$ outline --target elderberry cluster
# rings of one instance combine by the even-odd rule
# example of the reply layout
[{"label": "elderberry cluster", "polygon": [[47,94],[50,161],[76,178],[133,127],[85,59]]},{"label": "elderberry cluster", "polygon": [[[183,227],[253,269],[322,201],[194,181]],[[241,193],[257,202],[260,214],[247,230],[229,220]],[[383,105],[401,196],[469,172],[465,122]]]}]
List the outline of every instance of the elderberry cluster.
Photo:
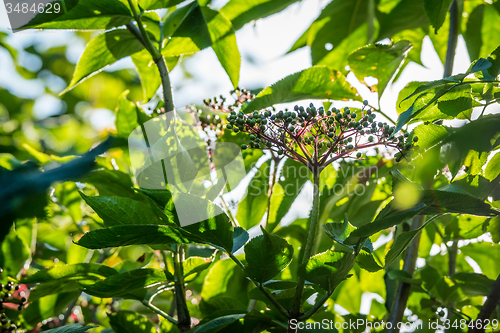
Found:
[{"label": "elderberry cluster", "polygon": [[273,112],[267,109],[246,114],[242,111],[231,110],[226,128],[237,133],[242,132],[250,134],[248,144],[242,144],[241,149],[270,149],[280,155],[284,155],[307,164],[320,165],[328,164],[337,157],[362,158],[362,153],[357,150],[382,144],[386,146],[396,148],[399,152],[395,159],[399,161],[418,139],[407,133],[396,137],[394,132],[396,128],[384,122],[375,121],[376,115],[368,105],[368,101],[364,101],[362,109],[352,110],[348,107],[341,109],[334,108],[327,110],[322,107],[316,108],[312,103],[306,108],[297,105],[290,111],[286,109],[278,112]]},{"label": "elderberry cluster", "polygon": [[[26,297],[16,298],[11,297],[13,293],[19,291],[20,287],[19,285],[14,285],[10,280],[6,285],[0,284],[0,333],[9,332],[15,332],[18,327],[8,318],[4,312],[4,303],[9,303],[13,305],[17,305],[17,310],[21,311],[26,303]],[[3,274],[3,269],[0,267],[0,274]]]}]

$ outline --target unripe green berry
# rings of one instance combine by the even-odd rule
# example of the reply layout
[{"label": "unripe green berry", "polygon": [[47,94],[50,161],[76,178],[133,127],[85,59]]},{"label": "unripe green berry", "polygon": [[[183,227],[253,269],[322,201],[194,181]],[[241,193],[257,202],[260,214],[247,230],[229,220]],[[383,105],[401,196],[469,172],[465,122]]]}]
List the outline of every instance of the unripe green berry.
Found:
[{"label": "unripe green berry", "polygon": [[282,149],[279,149],[278,151],[278,155],[283,155],[284,153]]},{"label": "unripe green berry", "polygon": [[366,107],[368,105],[368,101],[366,100],[364,100],[363,103]]},{"label": "unripe green berry", "polygon": [[413,142],[418,142],[418,137],[416,136],[413,137]]},{"label": "unripe green berry", "polygon": [[245,144],[242,144],[241,147],[241,149],[245,150],[246,149],[249,147]]},{"label": "unripe green berry", "polygon": [[368,139],[369,142],[373,142],[374,140],[373,136],[369,136]]},{"label": "unripe green berry", "polygon": [[357,158],[361,158],[362,155],[359,151],[356,156]]}]

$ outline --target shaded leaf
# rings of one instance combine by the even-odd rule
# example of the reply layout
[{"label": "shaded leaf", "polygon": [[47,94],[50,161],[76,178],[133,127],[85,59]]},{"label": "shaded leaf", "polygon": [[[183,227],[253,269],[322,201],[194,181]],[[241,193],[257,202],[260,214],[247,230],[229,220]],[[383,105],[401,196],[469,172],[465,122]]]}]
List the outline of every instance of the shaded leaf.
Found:
[{"label": "shaded leaf", "polygon": [[391,9],[388,13],[378,13],[378,17],[380,24],[379,34],[376,40],[380,40],[386,38],[390,38],[397,33],[404,30],[428,26],[429,22],[425,13],[423,0],[403,0],[398,2],[396,6]]},{"label": "shaded leaf", "polygon": [[326,291],[332,291],[342,281],[349,277],[348,274],[355,262],[355,256],[353,253],[339,252],[338,253],[330,250],[316,255],[310,258],[305,265],[305,277],[307,281],[317,284]]},{"label": "shaded leaf", "polygon": [[91,196],[87,196],[80,191],[80,194],[84,200],[103,220],[106,226],[112,226],[130,224],[160,224],[161,221],[151,208],[147,205],[141,202],[129,198],[123,197]]},{"label": "shaded leaf", "polygon": [[236,227],[234,228],[233,239],[233,247],[231,252],[233,253],[237,251],[242,247],[245,245],[249,238],[249,236],[248,232],[244,229],[240,227]]},{"label": "shaded leaf", "polygon": [[384,268],[383,267],[379,265],[371,254],[367,253],[360,253],[356,258],[356,263],[362,268],[370,272],[375,272],[380,270]]},{"label": "shaded leaf", "polygon": [[91,325],[87,326],[83,326],[79,324],[71,324],[73,325],[68,325],[62,326],[57,328],[44,331],[42,332],[45,333],[81,333],[85,332],[90,329],[94,328],[99,326]]},{"label": "shaded leaf", "polygon": [[245,246],[245,256],[247,263],[246,271],[247,275],[261,283],[269,280],[279,273],[289,265],[293,257],[293,247],[285,239],[268,233],[265,229],[261,228],[263,234],[250,240]]},{"label": "shaded leaf", "polygon": [[243,313],[244,314],[239,314],[225,315],[211,320],[205,323],[197,325],[191,332],[194,333],[208,333],[217,332],[221,330],[225,327],[243,318],[247,314]]},{"label": "shaded leaf", "polygon": [[84,234],[76,244],[91,249],[98,249],[131,245],[165,245],[177,243],[195,243],[196,241],[189,239],[191,235],[183,230],[162,225],[117,225],[106,228],[93,230]]},{"label": "shaded leaf", "polygon": [[108,314],[109,322],[111,326],[115,332],[132,333],[157,333],[156,329],[150,321],[145,317],[135,312],[129,311],[120,311]]},{"label": "shaded leaf", "polygon": [[454,0],[424,0],[424,5],[425,11],[429,20],[431,24],[434,28],[436,32],[443,24],[447,14]]},{"label": "shaded leaf", "polygon": [[116,297],[130,298],[142,300],[146,293],[146,289],[164,282],[168,281],[170,277],[165,275],[165,271],[160,269],[144,268],[113,275],[105,279],[89,285],[85,286],[84,291],[91,295],[103,298]]}]

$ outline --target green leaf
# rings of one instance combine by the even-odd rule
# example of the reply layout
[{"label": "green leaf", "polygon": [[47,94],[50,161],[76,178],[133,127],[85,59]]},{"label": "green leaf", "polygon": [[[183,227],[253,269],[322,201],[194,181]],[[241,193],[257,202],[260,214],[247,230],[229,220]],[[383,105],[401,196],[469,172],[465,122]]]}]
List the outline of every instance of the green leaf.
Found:
[{"label": "green leaf", "polygon": [[169,190],[165,189],[153,189],[135,188],[135,190],[149,197],[157,203],[160,207],[165,208],[165,206],[171,202],[172,198],[172,194]]},{"label": "green leaf", "polygon": [[485,70],[491,67],[492,65],[492,63],[487,60],[483,58],[479,58],[472,63],[466,73],[467,74],[474,73]]},{"label": "green leaf", "polygon": [[464,33],[464,39],[466,43],[470,59],[477,59],[481,57],[485,57],[498,47],[500,43],[500,37],[496,32],[496,27],[495,23],[500,19],[500,14],[491,4],[482,4],[474,8],[475,9],[469,15],[466,26],[466,30]]},{"label": "green leaf", "polygon": [[479,296],[488,296],[493,286],[494,281],[488,278],[482,274],[461,272],[455,274],[451,276],[451,279],[455,281],[465,295],[470,297]]},{"label": "green leaf", "polygon": [[[281,290],[267,290],[269,294],[279,302],[285,309],[290,308],[293,306],[294,299],[295,295],[295,288],[289,288]],[[270,301],[258,288],[255,288],[249,291],[249,298],[264,302],[267,305],[272,309],[275,309],[275,307]],[[317,292],[310,286],[311,282],[307,282],[302,294],[302,304],[311,296]]]},{"label": "green leaf", "polygon": [[432,147],[441,141],[449,135],[449,133],[445,127],[443,126],[430,123],[431,124],[422,124],[418,126],[414,129],[414,136],[418,136],[418,144],[421,148],[428,149]]},{"label": "green leaf", "polygon": [[438,30],[443,24],[447,14],[454,0],[424,0],[424,5],[425,11],[429,20],[431,24],[434,28],[437,34]]},{"label": "green leaf", "polygon": [[[202,222],[195,223],[184,227],[182,229],[189,232],[188,238],[192,241],[211,245],[229,253],[233,248],[233,228],[227,214],[221,210],[218,206],[211,202],[189,194],[180,194],[181,199],[174,199],[175,205],[185,207],[192,207],[189,213],[189,218],[195,217],[195,207],[199,214],[199,218],[195,219]],[[180,212],[177,210],[177,214],[183,214],[188,212]]]},{"label": "green leaf", "polygon": [[[336,47],[331,49],[323,58],[315,63],[315,65],[324,65],[330,68],[338,69],[346,75],[348,71],[346,69],[348,65],[348,56],[354,51],[364,46],[368,43],[368,23],[364,23],[345,37]],[[316,48],[313,50],[315,54],[319,52],[321,53],[325,47],[318,44]],[[333,34],[329,35],[334,38]],[[343,27],[344,30],[347,27]]]},{"label": "green leaf", "polygon": [[463,193],[452,192],[441,190],[424,190],[421,200],[426,206],[420,214],[424,215],[437,214],[450,213],[467,214],[481,216],[492,216],[499,215],[497,211],[492,209],[490,205],[482,200],[476,198],[470,195]]},{"label": "green leaf", "polygon": [[493,181],[491,182],[485,178],[479,175],[474,176],[470,175],[465,175],[460,178],[455,180],[451,183],[439,189],[441,191],[455,192],[460,193],[471,196],[478,199],[482,201],[486,200],[492,193],[499,184]]},{"label": "green leaf", "polygon": [[99,169],[90,172],[83,177],[78,179],[79,182],[91,184],[95,187],[101,196],[115,196],[135,198],[138,195],[132,190],[133,184],[129,174],[117,170]]},{"label": "green leaf", "polygon": [[205,18],[212,43],[212,47],[219,61],[229,77],[234,88],[238,87],[239,78],[240,74],[241,58],[236,41],[235,30],[230,21],[221,13],[203,6],[202,11]]},{"label": "green leaf", "polygon": [[[483,165],[486,164],[489,152],[497,148],[497,144],[494,143],[494,139],[500,134],[500,115],[496,114],[486,116],[466,124],[457,129],[441,142],[444,144],[452,144],[445,152],[444,156],[454,177],[465,164],[469,169],[468,174],[477,174],[481,172]],[[474,141],[469,139],[474,137]]]},{"label": "green leaf", "polygon": [[349,55],[348,60],[349,66],[356,76],[364,83],[363,79],[367,77],[373,77],[377,79],[378,83],[375,88],[379,95],[379,100],[388,85],[394,77],[401,66],[412,46],[410,41],[402,40],[394,44],[389,45],[379,44],[369,45],[359,49]]},{"label": "green leaf", "polygon": [[113,313],[108,313],[109,322],[111,326],[115,332],[132,333],[157,333],[156,329],[150,321],[145,317],[135,312],[131,311],[120,311]]},{"label": "green leaf", "polygon": [[[159,88],[161,84],[161,77],[158,69],[155,63],[152,58],[151,54],[147,50],[143,50],[136,53],[131,56],[133,62],[140,78],[143,90],[143,102],[148,102],[155,94]],[[174,68],[168,68],[169,72]]]},{"label": "green leaf", "polygon": [[275,290],[280,290],[291,289],[295,288],[297,284],[295,281],[275,280],[271,280],[264,283],[263,284],[264,287],[268,289]]},{"label": "green leaf", "polygon": [[385,258],[385,267],[387,267],[398,258],[403,251],[408,247],[416,235],[420,232],[421,228],[415,230],[404,232],[397,236],[395,240]]},{"label": "green leaf", "polygon": [[93,230],[84,234],[76,244],[91,249],[99,249],[111,247],[115,247],[133,245],[165,245],[177,243],[196,243],[188,238],[195,238],[184,230],[162,225],[117,225],[106,228]]},{"label": "green leaf", "polygon": [[210,333],[217,332],[221,330],[227,326],[245,317],[245,313],[238,314],[226,315],[220,316],[205,323],[198,325],[189,332],[196,333]]},{"label": "green leaf", "polygon": [[71,324],[73,325],[68,325],[62,326],[57,328],[44,331],[42,332],[45,333],[83,333],[90,329],[94,328],[99,326],[91,325],[87,326],[83,326],[79,324]]},{"label": "green leaf", "polygon": [[423,203],[419,203],[419,204],[408,210],[394,213],[387,216],[380,216],[384,213],[384,209],[381,212],[373,222],[364,225],[353,231],[345,242],[347,244],[356,244],[356,238],[364,237],[368,237],[382,230],[386,229],[403,222],[421,213],[427,206]]},{"label": "green leaf", "polygon": [[249,238],[249,236],[248,232],[244,229],[240,227],[236,227],[234,228],[233,241],[233,247],[231,252],[233,253],[237,251],[246,244]]},{"label": "green leaf", "polygon": [[87,196],[81,192],[80,193],[85,202],[102,218],[105,225],[108,226],[124,225],[129,224],[161,224],[161,220],[159,218],[149,206],[141,202],[129,198],[123,197],[91,196]]},{"label": "green leaf", "polygon": [[247,263],[246,272],[248,276],[261,283],[269,280],[279,273],[289,265],[293,257],[293,247],[285,239],[268,233],[265,229],[261,228],[263,234],[250,240],[245,246],[245,256]]},{"label": "green leaf", "polygon": [[265,162],[261,166],[256,172],[250,182],[244,199],[238,204],[238,208],[236,218],[239,223],[243,228],[248,229],[260,223],[267,209],[268,203],[268,197],[269,181],[270,167],[269,163]]},{"label": "green leaf", "polygon": [[384,268],[383,267],[379,265],[371,254],[367,253],[360,253],[356,258],[356,263],[362,268],[370,272],[375,272],[380,270]]},{"label": "green leaf", "polygon": [[351,87],[340,72],[333,71],[327,67],[323,66],[315,66],[296,73],[286,77],[261,91],[252,102],[250,102],[244,110],[245,114],[277,104],[297,101],[307,99],[334,99],[347,100],[351,99],[361,101],[361,100],[355,88]]},{"label": "green leaf", "polygon": [[281,11],[298,0],[254,0],[250,1],[244,0],[231,0],[219,11],[232,22],[235,30],[241,29],[245,24],[257,19],[264,18],[273,14]]},{"label": "green leaf", "polygon": [[[407,87],[400,92],[397,103],[398,111],[402,110],[406,110],[399,115],[398,121],[395,129],[395,133],[411,120],[424,112],[431,112],[430,106],[434,104],[437,100],[451,90],[453,86],[457,85],[463,77],[460,77],[456,76],[434,81],[419,85],[419,83],[411,83],[407,85]],[[411,94],[410,91],[414,89],[416,85],[417,87]],[[436,117],[437,119],[441,119],[440,117]]]},{"label": "green leaf", "polygon": [[63,94],[70,90],[89,77],[98,73],[108,66],[121,59],[141,51],[145,47],[127,29],[116,29],[98,35],[91,40],[87,45],[77,64],[71,81],[69,85],[62,93]]},{"label": "green leaf", "polygon": [[401,31],[421,27],[427,27],[429,23],[425,13],[423,0],[403,0],[398,2],[396,6],[391,9],[387,14],[383,13],[378,13],[378,17],[380,25],[379,34],[376,40],[381,40],[385,38],[390,38],[395,34]]},{"label": "green leaf", "polygon": [[[328,55],[332,53],[324,46],[327,44],[332,44],[332,50],[336,50],[345,40],[350,38],[354,32],[367,29],[359,29],[368,19],[369,6],[364,0],[333,0],[322,11],[317,19],[315,20],[304,34],[295,44],[306,41],[311,48],[311,56],[313,65],[317,64]],[[358,42],[362,45],[367,43],[367,33],[364,33]],[[349,48],[347,52],[354,51],[354,48]],[[294,44],[293,49],[298,47]]]},{"label": "green leaf", "polygon": [[303,187],[310,177],[309,170],[301,163],[288,158],[287,158],[281,169],[278,182],[274,185],[271,201],[271,208],[270,206],[268,225],[266,225],[266,230],[271,232],[276,228],[283,218],[289,211],[297,197],[300,194]]},{"label": "green leaf", "polygon": [[212,257],[208,258],[200,257],[188,257],[183,263],[183,273],[186,278],[190,275],[198,273],[203,271],[207,269],[212,265],[213,259]]},{"label": "green leaf", "polygon": [[348,237],[356,228],[350,224],[347,218],[347,214],[345,213],[344,222],[334,223],[326,223],[322,225],[323,229],[328,236],[340,244],[344,244],[344,242]]},{"label": "green leaf", "polygon": [[115,297],[130,298],[142,300],[146,293],[146,288],[154,286],[167,281],[170,277],[166,275],[165,271],[161,269],[145,268],[143,269],[137,269],[118,274],[113,275],[105,279],[89,285],[85,286],[84,291],[90,295],[105,298]]},{"label": "green leaf", "polygon": [[485,178],[491,181],[492,181],[496,178],[497,178],[500,173],[500,153],[496,153],[491,159],[488,163],[485,170]]},{"label": "green leaf", "polygon": [[183,1],[181,0],[138,0],[138,5],[144,10],[153,10],[172,7],[177,5]]},{"label": "green leaf", "polygon": [[[166,42],[162,50],[162,54],[166,57],[173,57],[185,54],[192,54],[212,45],[212,41],[203,12],[197,1],[195,1],[190,4],[180,9],[178,9],[183,15],[180,23],[173,34],[165,34],[165,36],[171,36]],[[170,26],[168,18],[165,26]],[[172,21],[175,17],[176,21],[179,16],[173,16]]]},{"label": "green leaf", "polygon": [[66,207],[68,213],[76,224],[82,220],[81,198],[79,194],[77,185],[73,182],[66,182],[54,186],[54,195],[57,199],[58,203]]},{"label": "green leaf", "polygon": [[493,242],[498,243],[500,243],[500,216],[497,216],[489,221],[489,223],[487,227],[487,231],[490,232]]},{"label": "green leaf", "polygon": [[16,224],[10,228],[10,230],[6,236],[2,239],[2,243],[0,245],[1,250],[0,253],[0,267],[2,267],[4,271],[4,276],[10,276],[14,277],[17,276],[31,255],[30,246],[32,244],[27,244],[21,237],[16,228]]},{"label": "green leaf", "polygon": [[65,265],[61,265],[38,271],[34,274],[21,281],[24,284],[43,283],[61,280],[98,280],[117,274],[116,270],[110,267],[101,264],[79,263],[80,264]]},{"label": "green leaf", "polygon": [[123,2],[116,0],[65,0],[64,3],[66,10],[62,10],[58,13],[53,12],[51,13],[43,12],[38,14],[29,22],[25,25],[18,29],[60,29],[83,30],[90,30],[109,29],[124,25],[131,21],[133,18],[129,9]]},{"label": "green leaf", "polygon": [[341,282],[349,277],[348,273],[353,266],[356,258],[353,253],[340,252],[328,251],[315,255],[309,259],[305,266],[305,277],[307,281],[317,284],[323,289],[328,292],[334,290]]},{"label": "green leaf", "polygon": [[[127,95],[129,94],[129,90],[127,90],[121,94],[119,98],[117,107],[115,112],[116,114],[115,127],[116,125],[117,134],[119,137],[128,138],[135,129],[139,126],[151,119],[151,118],[142,111],[136,104],[132,102],[127,99]],[[150,81],[154,81],[153,77]]]}]

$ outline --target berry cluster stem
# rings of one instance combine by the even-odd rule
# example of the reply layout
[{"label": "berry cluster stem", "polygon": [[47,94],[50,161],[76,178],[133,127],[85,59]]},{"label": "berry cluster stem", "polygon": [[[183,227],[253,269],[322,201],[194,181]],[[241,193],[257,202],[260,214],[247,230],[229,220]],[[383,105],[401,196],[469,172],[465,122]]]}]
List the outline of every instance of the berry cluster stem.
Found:
[{"label": "berry cluster stem", "polygon": [[312,172],[313,174],[313,201],[310,219],[309,230],[304,252],[299,264],[298,271],[298,276],[296,289],[291,312],[291,317],[296,319],[301,315],[300,311],[302,300],[302,296],[305,283],[305,267],[309,259],[310,259],[315,242],[317,233],[319,217],[320,195],[320,172],[319,168],[313,168]]}]

